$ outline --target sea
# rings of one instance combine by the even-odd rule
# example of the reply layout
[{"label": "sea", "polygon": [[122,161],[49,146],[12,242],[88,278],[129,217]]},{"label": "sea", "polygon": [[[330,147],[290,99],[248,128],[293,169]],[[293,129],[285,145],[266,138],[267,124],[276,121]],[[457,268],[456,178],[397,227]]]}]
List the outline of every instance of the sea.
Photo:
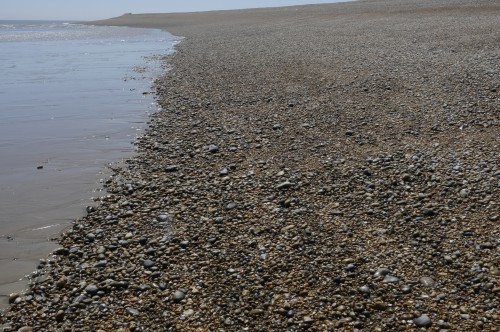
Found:
[{"label": "sea", "polygon": [[52,240],[85,213],[85,208],[93,203],[93,197],[105,195],[102,184],[110,175],[109,166],[132,156],[134,152],[133,142],[146,128],[149,115],[157,111],[151,82],[165,70],[161,60],[172,51],[180,39],[164,31],[123,27],[88,26],[70,22],[54,21],[0,21],[0,300],[0,310],[5,308],[9,294],[24,289],[29,279],[27,275],[34,271],[40,259],[44,259],[58,245]]}]

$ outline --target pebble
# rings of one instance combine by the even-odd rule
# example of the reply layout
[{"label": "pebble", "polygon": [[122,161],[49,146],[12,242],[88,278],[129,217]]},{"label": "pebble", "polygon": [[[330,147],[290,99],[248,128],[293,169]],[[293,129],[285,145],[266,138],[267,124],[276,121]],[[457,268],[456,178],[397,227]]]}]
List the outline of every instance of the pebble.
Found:
[{"label": "pebble", "polygon": [[208,146],[208,152],[212,153],[216,153],[219,152],[219,147],[216,145],[212,144]]},{"label": "pebble", "polygon": [[435,280],[430,277],[421,277],[420,279],[420,283],[425,287],[434,287],[435,285]]},{"label": "pebble", "polygon": [[145,284],[140,284],[142,285],[137,286],[137,291],[140,292],[145,292],[149,290],[150,288],[150,286]]},{"label": "pebble", "polygon": [[88,285],[85,289],[86,292],[92,296],[96,294],[99,290],[99,288],[95,285]]},{"label": "pebble", "polygon": [[154,266],[156,264],[151,260],[144,260],[143,262],[143,266],[146,268],[150,268]]},{"label": "pebble", "polygon": [[96,212],[96,207],[94,206],[87,206],[86,209],[87,214],[90,214]]},{"label": "pebble", "polygon": [[57,311],[57,312],[55,317],[56,321],[60,322],[64,320],[65,314],[64,310],[61,310]]},{"label": "pebble", "polygon": [[382,267],[377,270],[374,275],[377,278],[383,278],[390,273],[390,270],[386,268]]},{"label": "pebble", "polygon": [[306,315],[303,319],[304,324],[307,325],[312,325],[314,323],[314,319],[310,318],[312,317],[307,316]]},{"label": "pebble", "polygon": [[66,248],[58,248],[53,251],[53,253],[54,255],[59,256],[65,256],[69,254],[69,250]]},{"label": "pebble", "polygon": [[441,329],[449,329],[451,328],[450,324],[449,324],[446,322],[442,320],[439,320],[437,324],[437,326]]},{"label": "pebble", "polygon": [[93,267],[98,268],[102,268],[106,267],[107,263],[107,261],[105,260],[101,260],[103,261],[99,261],[94,264]]},{"label": "pebble", "polygon": [[194,314],[194,310],[192,309],[188,309],[183,312],[183,316],[187,318],[188,317],[192,316]]},{"label": "pebble", "polygon": [[26,327],[22,327],[16,331],[20,332],[32,332],[33,330],[33,328],[28,326],[24,326]]},{"label": "pebble", "polygon": [[395,283],[399,282],[399,278],[396,277],[391,275],[386,275],[383,281],[385,283]]},{"label": "pebble", "polygon": [[363,294],[369,295],[371,293],[371,289],[367,286],[363,286],[359,288],[359,291]]},{"label": "pebble", "polygon": [[330,214],[334,216],[342,216],[343,214],[343,212],[339,210],[334,210],[330,211]]},{"label": "pebble", "polygon": [[167,166],[165,169],[166,172],[176,172],[178,170],[178,166],[176,165],[169,165],[171,166]]},{"label": "pebble", "polygon": [[384,302],[380,301],[377,301],[372,304],[372,308],[375,310],[381,311],[386,310],[387,306]]},{"label": "pebble", "polygon": [[468,196],[469,196],[470,190],[466,189],[461,189],[459,193],[460,197],[465,198]]},{"label": "pebble", "polygon": [[281,190],[290,188],[294,185],[290,182],[287,181],[285,182],[280,183],[277,187],[277,189]]},{"label": "pebble", "polygon": [[260,309],[252,309],[250,312],[250,314],[255,316],[258,315],[262,315],[264,312],[264,310]]},{"label": "pebble", "polygon": [[16,293],[14,293],[10,295],[9,298],[8,302],[11,304],[15,302],[20,296],[20,294]]},{"label": "pebble", "polygon": [[348,264],[345,268],[346,271],[351,272],[355,271],[357,267],[355,263],[352,263]]},{"label": "pebble", "polygon": [[401,288],[401,290],[403,294],[407,294],[411,293],[411,287],[408,285],[403,285]]},{"label": "pebble", "polygon": [[159,214],[156,218],[158,222],[172,222],[172,217],[170,215],[166,214]]},{"label": "pebble", "polygon": [[424,314],[414,320],[415,325],[418,327],[422,327],[427,328],[432,326],[432,322],[429,316]]},{"label": "pebble", "polygon": [[127,309],[126,307],[126,310],[130,315],[135,316],[139,315],[139,311],[136,309],[128,307]]},{"label": "pebble", "polygon": [[186,295],[184,294],[186,293],[181,290],[178,290],[174,293],[173,298],[174,302],[178,302],[177,303],[181,301],[185,298]]}]

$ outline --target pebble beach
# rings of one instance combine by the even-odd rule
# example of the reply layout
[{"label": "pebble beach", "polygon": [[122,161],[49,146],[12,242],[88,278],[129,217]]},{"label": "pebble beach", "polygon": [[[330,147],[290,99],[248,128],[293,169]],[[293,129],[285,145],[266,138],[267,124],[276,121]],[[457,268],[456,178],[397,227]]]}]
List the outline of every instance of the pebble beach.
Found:
[{"label": "pebble beach", "polygon": [[132,14],[91,24],[160,28],[184,39],[164,61],[165,73],[153,85],[160,111],[151,116],[148,130],[136,142],[138,153],[115,170],[106,184],[107,193],[59,238],[60,247],[39,264],[28,292],[10,295],[11,309],[0,316],[2,331],[260,331],[495,331],[499,330],[500,150],[500,2],[493,0],[439,0],[405,1],[378,0],[289,7],[176,14]]}]

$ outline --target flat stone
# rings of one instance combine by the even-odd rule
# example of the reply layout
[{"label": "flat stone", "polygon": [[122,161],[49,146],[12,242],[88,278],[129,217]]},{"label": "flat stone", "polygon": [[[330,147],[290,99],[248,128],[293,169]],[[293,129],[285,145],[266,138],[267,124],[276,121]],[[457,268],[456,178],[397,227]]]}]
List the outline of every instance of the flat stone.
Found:
[{"label": "flat stone", "polygon": [[54,256],[55,255],[62,256],[67,256],[69,254],[69,250],[65,248],[58,248],[53,251]]},{"label": "flat stone", "polygon": [[129,314],[134,316],[139,315],[139,311],[136,309],[128,307],[126,310]]},{"label": "flat stone", "polygon": [[399,278],[396,277],[391,275],[386,275],[383,281],[383,283],[394,283],[399,282]]},{"label": "flat stone", "polygon": [[306,316],[303,318],[303,322],[308,325],[311,325],[314,321],[311,317],[307,316]]},{"label": "flat stone", "polygon": [[80,295],[76,297],[75,297],[72,303],[75,304],[81,303],[82,302],[88,298],[84,295]]},{"label": "flat stone", "polygon": [[480,249],[495,249],[496,247],[493,243],[487,242],[483,243],[482,243],[479,245]]},{"label": "flat stone", "polygon": [[144,292],[150,289],[150,286],[149,286],[145,284],[142,284],[137,287],[137,291],[142,292]]},{"label": "flat stone", "polygon": [[193,315],[194,314],[194,310],[192,309],[187,309],[189,310],[185,310],[183,313],[184,318],[185,317],[189,317]]},{"label": "flat stone", "polygon": [[178,170],[178,166],[176,165],[172,165],[165,167],[165,171],[168,172],[176,172]]},{"label": "flat stone", "polygon": [[158,222],[172,222],[172,218],[169,214],[163,213],[161,214],[159,214],[156,218]]},{"label": "flat stone", "polygon": [[260,315],[264,313],[264,310],[260,309],[252,309],[250,312],[251,315]]},{"label": "flat stone", "polygon": [[93,266],[97,268],[101,268],[106,267],[107,263],[107,261],[105,260],[97,262],[93,265]]},{"label": "flat stone", "polygon": [[375,272],[374,277],[378,278],[382,278],[389,274],[390,272],[390,270],[384,267],[380,268]]},{"label": "flat stone", "polygon": [[283,189],[287,189],[293,186],[294,185],[290,182],[286,181],[287,182],[280,183],[277,187],[277,189],[281,190]]},{"label": "flat stone", "polygon": [[146,260],[143,262],[143,266],[146,268],[149,268],[155,265],[155,263],[151,260]]},{"label": "flat stone", "polygon": [[430,277],[423,277],[418,281],[425,287],[434,287],[435,285],[435,281]]}]

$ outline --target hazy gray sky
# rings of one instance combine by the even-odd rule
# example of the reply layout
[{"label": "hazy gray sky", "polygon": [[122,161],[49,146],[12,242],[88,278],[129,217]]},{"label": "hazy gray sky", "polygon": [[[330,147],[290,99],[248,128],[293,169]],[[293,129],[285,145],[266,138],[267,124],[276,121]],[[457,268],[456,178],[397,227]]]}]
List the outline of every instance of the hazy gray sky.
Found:
[{"label": "hazy gray sky", "polygon": [[65,20],[88,20],[101,19],[113,17],[130,12],[134,13],[177,12],[202,11],[208,10],[231,9],[262,7],[271,7],[317,3],[322,3],[341,2],[338,0],[327,1],[301,0],[257,0],[253,1],[247,0],[238,1],[220,0],[216,1],[204,0],[182,0],[178,1],[158,0],[0,0],[0,19],[5,20],[30,19],[33,20],[42,19]]}]

